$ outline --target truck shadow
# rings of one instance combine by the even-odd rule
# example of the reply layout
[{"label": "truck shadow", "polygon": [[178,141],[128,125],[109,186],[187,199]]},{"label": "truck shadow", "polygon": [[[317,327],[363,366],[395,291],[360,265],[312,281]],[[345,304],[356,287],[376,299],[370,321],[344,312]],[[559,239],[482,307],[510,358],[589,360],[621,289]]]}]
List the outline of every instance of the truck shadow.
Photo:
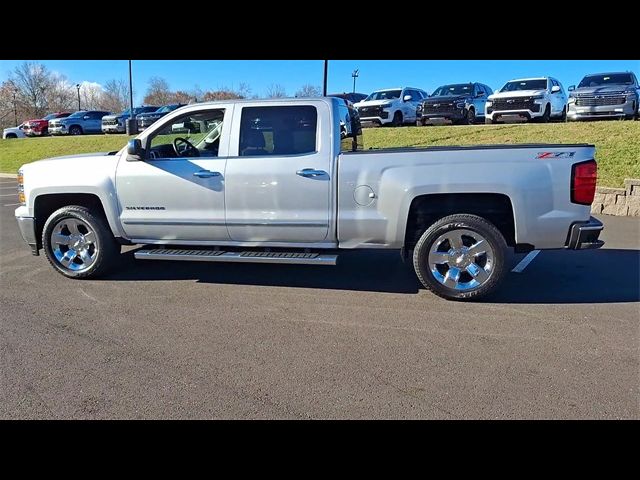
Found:
[{"label": "truck shadow", "polygon": [[[163,280],[193,280],[204,283],[329,289],[409,294],[415,294],[423,290],[410,266],[403,264],[397,252],[387,251],[360,251],[341,254],[338,265],[334,267],[296,265],[150,261],[135,261],[132,250],[124,254],[124,265],[104,280],[148,281]],[[499,291],[481,301],[493,303],[512,303],[551,304],[633,302],[640,301],[640,250],[603,249],[588,251],[544,251],[521,273],[509,273]],[[521,256],[511,259],[511,268],[520,260]]]}]

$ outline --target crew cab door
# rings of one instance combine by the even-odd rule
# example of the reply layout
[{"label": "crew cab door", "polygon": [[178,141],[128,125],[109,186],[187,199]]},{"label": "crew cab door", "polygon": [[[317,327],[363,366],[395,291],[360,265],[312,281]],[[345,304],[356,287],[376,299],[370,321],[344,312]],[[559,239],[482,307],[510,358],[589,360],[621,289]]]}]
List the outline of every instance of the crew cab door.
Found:
[{"label": "crew cab door", "polygon": [[82,128],[85,133],[90,133],[101,132],[101,122],[102,116],[107,114],[103,112],[93,111],[89,112],[83,116]]},{"label": "crew cab door", "polygon": [[247,104],[237,105],[234,115],[229,157],[227,161],[225,193],[226,219],[228,231],[232,240],[247,242],[323,242],[327,237],[329,228],[332,167],[332,128],[329,107],[323,102],[310,101],[309,104]]},{"label": "crew cab door", "polygon": [[[125,153],[119,162],[116,173],[116,187],[121,210],[120,215],[121,224],[128,238],[141,240],[184,241],[203,242],[229,240],[224,218],[225,168],[232,111],[230,107],[217,106],[216,107],[193,109],[188,113],[161,119],[140,136],[145,152],[143,158],[136,160]],[[194,151],[184,140],[195,146]]]}]

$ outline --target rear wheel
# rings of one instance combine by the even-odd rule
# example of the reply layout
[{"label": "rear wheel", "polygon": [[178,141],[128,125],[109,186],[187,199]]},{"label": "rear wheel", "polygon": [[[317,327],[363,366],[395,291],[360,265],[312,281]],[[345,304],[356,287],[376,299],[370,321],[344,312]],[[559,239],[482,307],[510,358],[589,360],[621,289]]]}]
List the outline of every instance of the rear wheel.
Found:
[{"label": "rear wheel", "polygon": [[401,112],[400,111],[396,111],[393,118],[392,122],[392,126],[394,127],[398,127],[402,126],[403,122],[403,116]]},{"label": "rear wheel", "polygon": [[13,139],[17,138],[17,135],[12,133],[10,133],[5,136],[5,139]]},{"label": "rear wheel", "polygon": [[450,300],[462,300],[482,297],[494,291],[505,276],[507,268],[507,245],[500,231],[491,223],[479,216],[467,214],[457,214],[442,218],[429,227],[421,236],[413,251],[413,264],[416,275],[423,285],[437,295]]},{"label": "rear wheel", "polygon": [[560,121],[562,122],[566,122],[567,120],[567,110],[566,105],[563,109],[562,116],[561,114]]},{"label": "rear wheel", "polygon": [[72,135],[81,135],[83,132],[81,127],[79,126],[74,125],[69,129],[69,133]]},{"label": "rear wheel", "polygon": [[85,207],[79,206],[67,206],[57,210],[49,217],[43,229],[42,239],[45,255],[52,266],[61,274],[68,277],[77,279],[95,277],[103,274],[116,263],[119,257],[120,246],[115,240],[104,218]]}]

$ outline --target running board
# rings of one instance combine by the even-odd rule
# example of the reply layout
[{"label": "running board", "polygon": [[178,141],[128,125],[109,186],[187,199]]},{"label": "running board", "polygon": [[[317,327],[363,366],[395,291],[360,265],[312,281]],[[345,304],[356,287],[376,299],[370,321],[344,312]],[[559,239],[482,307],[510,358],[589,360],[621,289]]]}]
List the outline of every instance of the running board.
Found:
[{"label": "running board", "polygon": [[134,257],[139,260],[162,260],[185,261],[228,262],[263,263],[298,264],[325,265],[336,265],[337,261],[338,255],[332,255],[313,253],[281,252],[271,252],[253,251],[231,252],[220,250],[153,249],[148,250],[139,250],[134,253]]}]

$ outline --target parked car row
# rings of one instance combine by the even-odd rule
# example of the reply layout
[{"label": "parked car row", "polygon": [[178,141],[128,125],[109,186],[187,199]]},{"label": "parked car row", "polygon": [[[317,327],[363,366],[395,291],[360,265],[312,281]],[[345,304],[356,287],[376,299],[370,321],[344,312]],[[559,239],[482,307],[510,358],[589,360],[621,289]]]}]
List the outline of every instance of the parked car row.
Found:
[{"label": "parked car row", "polygon": [[526,78],[510,80],[496,93],[486,84],[475,82],[441,85],[430,96],[423,90],[411,87],[377,90],[355,105],[363,125],[386,125],[397,126],[414,123],[419,126],[445,124],[466,124],[483,123],[492,124],[515,121],[533,121],[548,122],[553,119],[561,121],[587,120],[601,118],[637,119],[640,115],[640,85],[635,74],[631,72],[592,74],[585,76],[577,87],[570,85],[568,96],[560,81],[553,77]]},{"label": "parked car row", "polygon": [[[2,138],[7,139],[52,135],[78,135],[92,133],[126,133],[126,120],[131,118],[131,113],[128,109],[116,114],[108,111],[98,110],[80,110],[73,113],[69,112],[58,112],[52,113],[40,119],[30,119],[15,127],[4,129]],[[163,106],[145,106],[133,108],[133,113],[140,132],[166,114],[184,105],[185,104],[171,104]]]}]

